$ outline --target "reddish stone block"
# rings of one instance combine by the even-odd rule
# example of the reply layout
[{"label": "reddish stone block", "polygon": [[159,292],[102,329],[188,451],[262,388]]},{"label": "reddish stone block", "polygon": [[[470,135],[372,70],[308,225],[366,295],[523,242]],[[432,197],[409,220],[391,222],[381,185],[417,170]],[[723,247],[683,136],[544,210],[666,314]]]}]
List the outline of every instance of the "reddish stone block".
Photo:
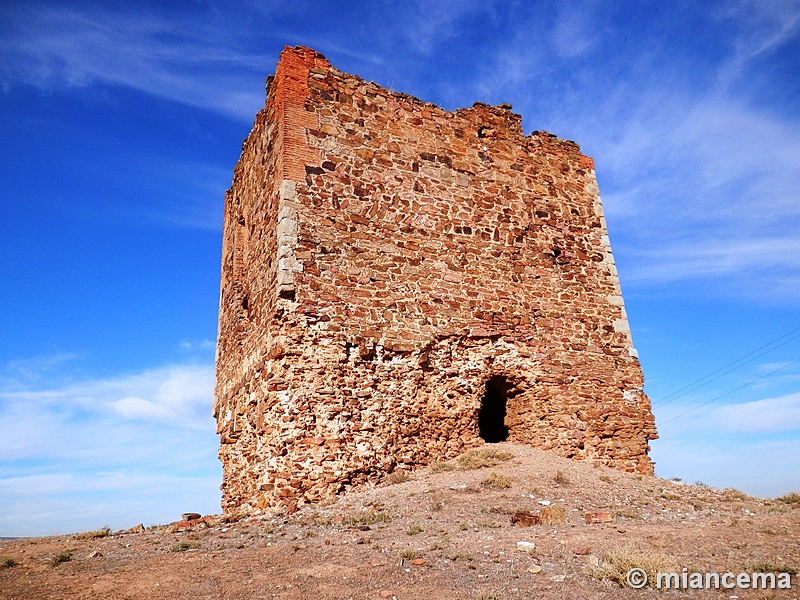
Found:
[{"label": "reddish stone block", "polygon": [[598,524],[605,523],[613,521],[612,515],[606,511],[596,511],[594,512],[586,513],[584,517],[587,524]]}]

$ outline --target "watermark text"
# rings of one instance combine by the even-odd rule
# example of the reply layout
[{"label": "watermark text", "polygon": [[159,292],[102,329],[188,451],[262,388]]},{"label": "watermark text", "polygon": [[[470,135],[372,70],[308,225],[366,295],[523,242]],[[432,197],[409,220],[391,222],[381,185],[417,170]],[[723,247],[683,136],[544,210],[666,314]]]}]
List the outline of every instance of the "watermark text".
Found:
[{"label": "watermark text", "polygon": [[657,573],[654,581],[650,581],[647,573],[644,569],[634,568],[629,571],[626,576],[626,581],[629,587],[639,589],[646,587],[649,583],[657,589],[792,589],[791,573],[779,572],[743,572],[739,573],[727,572],[723,573],[711,572],[702,573],[694,571],[690,572],[686,567],[679,573]]}]

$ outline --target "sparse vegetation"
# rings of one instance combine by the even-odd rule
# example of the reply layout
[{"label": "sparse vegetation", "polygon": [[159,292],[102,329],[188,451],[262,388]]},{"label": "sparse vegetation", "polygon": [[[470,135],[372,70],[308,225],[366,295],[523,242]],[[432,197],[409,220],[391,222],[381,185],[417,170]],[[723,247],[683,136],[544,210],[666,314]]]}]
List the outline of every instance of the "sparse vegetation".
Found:
[{"label": "sparse vegetation", "polygon": [[421,557],[423,555],[418,549],[408,548],[402,551],[401,551],[400,555],[403,559],[408,560],[413,560]]},{"label": "sparse vegetation", "polygon": [[482,513],[487,514],[512,514],[516,512],[521,512],[509,508],[501,506],[493,505],[494,506],[483,507],[481,510]]},{"label": "sparse vegetation", "polygon": [[399,470],[392,472],[386,479],[387,484],[397,484],[406,482],[412,479],[411,475],[405,471]]},{"label": "sparse vegetation", "polygon": [[406,534],[410,536],[417,535],[423,531],[422,527],[421,527],[417,525],[412,525],[414,526],[410,526],[406,531]]},{"label": "sparse vegetation", "polygon": [[51,564],[56,565],[63,563],[71,561],[74,555],[74,550],[65,550],[55,555],[51,559]]},{"label": "sparse vegetation", "polygon": [[572,482],[567,475],[562,471],[558,470],[555,475],[553,480],[556,484],[561,485],[568,485]]},{"label": "sparse vegetation", "polygon": [[634,510],[629,508],[619,509],[613,511],[612,516],[615,518],[622,517],[632,519],[638,518],[638,512]]},{"label": "sparse vegetation", "polygon": [[456,459],[459,470],[469,470],[481,468],[493,467],[514,457],[514,455],[510,452],[488,447],[484,447],[471,450]]},{"label": "sparse vegetation", "polygon": [[501,528],[503,524],[493,521],[480,521],[479,523],[478,521],[478,526],[482,528],[490,528],[492,529],[497,528]]},{"label": "sparse vegetation", "polygon": [[783,563],[766,561],[761,561],[745,565],[743,570],[748,572],[771,573],[788,573],[792,575],[796,575],[800,572],[800,568]]},{"label": "sparse vegetation", "polygon": [[732,502],[738,500],[743,500],[748,498],[747,494],[737,489],[733,488],[727,488],[722,491],[723,494],[722,499],[723,502]]},{"label": "sparse vegetation", "polygon": [[602,481],[609,484],[613,483],[613,479],[610,476],[606,475],[602,475],[598,478]]},{"label": "sparse vegetation", "polygon": [[2,557],[0,560],[0,569],[6,569],[11,568],[18,565],[18,562],[14,559],[10,557]]},{"label": "sparse vegetation", "polygon": [[512,479],[505,475],[495,472],[493,472],[481,481],[481,485],[485,487],[489,487],[497,489],[506,489],[512,487]]},{"label": "sparse vegetation", "polygon": [[794,492],[785,495],[777,498],[776,499],[780,502],[798,507],[800,507],[800,493]]},{"label": "sparse vegetation", "polygon": [[434,463],[429,466],[429,470],[431,473],[435,473],[455,470],[456,466],[450,462],[443,461]]},{"label": "sparse vegetation", "polygon": [[642,569],[648,574],[648,583],[651,587],[655,585],[657,573],[673,572],[675,569],[673,560],[665,554],[641,547],[630,545],[626,545],[609,550],[599,557],[592,555],[589,561],[589,568],[592,575],[599,579],[608,579],[622,586],[626,585],[626,575],[631,569],[638,568]]},{"label": "sparse vegetation", "polygon": [[109,536],[111,532],[110,528],[107,526],[98,530],[82,532],[72,535],[73,539],[78,540],[87,540],[103,538]]},{"label": "sparse vegetation", "polygon": [[194,549],[198,549],[202,546],[199,542],[193,541],[184,541],[176,544],[170,547],[169,550],[171,552],[181,552]]}]

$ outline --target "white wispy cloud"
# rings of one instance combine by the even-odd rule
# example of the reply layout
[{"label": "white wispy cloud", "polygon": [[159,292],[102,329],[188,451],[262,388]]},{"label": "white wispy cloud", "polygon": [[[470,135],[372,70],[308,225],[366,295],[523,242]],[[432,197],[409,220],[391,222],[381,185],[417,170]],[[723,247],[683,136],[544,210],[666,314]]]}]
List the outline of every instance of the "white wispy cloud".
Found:
[{"label": "white wispy cloud", "polygon": [[140,195],[125,202],[118,200],[112,204],[114,211],[124,213],[125,217],[143,218],[148,222],[177,227],[221,231],[225,192],[232,180],[232,165],[223,166],[201,162],[183,161],[150,156],[127,158],[132,170],[119,169],[109,178],[117,185],[138,185],[133,181],[137,178],[146,180],[150,193]]},{"label": "white wispy cloud", "polygon": [[220,481],[216,473],[204,474],[190,473],[185,475],[132,470],[86,474],[70,473],[0,477],[0,496],[4,509],[0,515],[0,536],[30,536],[64,534],[108,526],[115,530],[126,529],[140,523],[146,526],[177,521],[183,512],[198,512],[202,514],[213,514],[219,512],[218,495],[214,492]]},{"label": "white wispy cloud", "polygon": [[735,41],[733,55],[718,75],[721,85],[727,85],[735,78],[740,76],[752,60],[767,54],[797,36],[800,23],[800,3],[796,0],[780,0],[769,2],[757,0],[741,0],[729,3],[718,13],[718,17],[738,24],[739,34]]},{"label": "white wispy cloud", "polygon": [[172,365],[116,378],[84,381],[68,384],[62,387],[45,389],[0,390],[0,397],[6,409],[45,410],[57,409],[61,414],[80,414],[87,412],[105,415],[110,408],[126,416],[123,406],[130,406],[133,399],[143,400],[155,408],[152,414],[160,414],[172,424],[181,427],[204,427],[207,416],[202,412],[210,406],[214,375],[214,365]]},{"label": "white wispy cloud", "polygon": [[697,436],[672,436],[667,439],[653,441],[651,455],[656,462],[656,475],[663,477],[679,477],[690,483],[699,481],[718,488],[737,487],[748,493],[765,497],[774,497],[800,489],[800,466],[796,459],[800,452],[800,439],[765,440],[757,438],[749,438],[742,435],[723,437],[711,434],[705,437]]},{"label": "white wispy cloud", "polygon": [[404,33],[405,38],[418,52],[427,53],[444,45],[453,37],[459,34],[458,22],[466,16],[477,13],[491,11],[491,3],[473,1],[443,0],[436,2],[428,2],[424,0],[413,0],[402,9],[403,15],[398,21]]},{"label": "white wispy cloud", "polygon": [[[663,477],[678,476],[689,482],[699,480],[717,487],[739,487],[752,494],[774,496],[800,489],[800,468],[795,457],[800,450],[800,394],[796,380],[798,368],[796,362],[791,360],[756,364],[743,372],[737,369],[736,373],[690,392],[686,395],[664,403],[654,402],[654,411],[660,438],[651,442],[651,457],[657,462],[656,473]],[[792,345],[782,351],[792,357]]]},{"label": "white wispy cloud", "polygon": [[218,443],[211,411],[214,367],[210,364],[186,364],[166,366],[116,377],[58,384],[19,380],[0,389],[0,503],[6,508],[0,519],[0,535],[27,535],[68,531],[91,517],[98,526],[107,523],[119,528],[132,526],[131,520],[173,521],[192,506],[201,506],[204,512],[218,512],[220,468],[215,456]]},{"label": "white wispy cloud", "polygon": [[[673,400],[653,403],[659,429],[671,437],[731,436],[742,433],[765,435],[782,432],[800,433],[800,392],[780,393],[789,390],[797,389],[797,368],[791,369],[797,362],[788,362],[765,372],[761,366],[755,366],[749,374],[722,378],[709,386],[700,386]],[[774,371],[791,367],[781,373]]]},{"label": "white wispy cloud", "polygon": [[720,428],[728,432],[767,433],[800,430],[800,392],[775,398],[771,398],[738,404],[730,404],[720,408],[717,412]]},{"label": "white wispy cloud", "polygon": [[263,88],[253,85],[256,80],[263,80],[265,67],[274,63],[274,58],[241,51],[231,44],[223,32],[216,31],[200,17],[166,18],[131,10],[117,11],[101,8],[91,10],[32,3],[23,8],[16,6],[4,40],[5,47],[0,67],[4,85],[22,82],[44,89],[53,89],[63,86],[80,87],[96,82],[125,86],[159,97],[218,112],[251,122],[255,113],[263,104]]},{"label": "white wispy cloud", "polygon": [[215,341],[207,339],[202,339],[200,340],[183,340],[179,345],[180,349],[187,352],[213,350],[217,347]]},{"label": "white wispy cloud", "polygon": [[665,246],[645,250],[639,254],[643,260],[628,272],[629,282],[652,281],[660,283],[700,277],[706,278],[717,275],[726,275],[747,271],[753,274],[772,269],[787,269],[800,271],[800,239],[790,238],[771,238],[763,237],[750,240],[746,239],[691,240],[688,244],[685,239]]},{"label": "white wispy cloud", "polygon": [[594,0],[582,0],[578,2],[560,3],[556,8],[556,18],[552,30],[552,42],[557,54],[565,58],[573,58],[585,54],[597,43],[600,33],[595,26],[597,17],[597,9],[602,7]]},{"label": "white wispy cloud", "polygon": [[[627,269],[623,276],[625,284],[646,285],[700,278],[723,278],[726,284],[705,287],[715,293],[765,298],[782,303],[796,303],[800,265],[798,260],[800,209],[797,194],[800,189],[800,118],[791,112],[781,113],[716,88],[682,84],[680,76],[655,70],[651,76],[609,83],[612,88],[596,108],[584,105],[564,107],[567,113],[585,115],[598,114],[600,118],[580,122],[577,137],[595,157],[615,251],[623,255]],[[569,114],[559,120],[568,125]]]},{"label": "white wispy cloud", "polygon": [[[743,2],[718,17],[733,24],[716,32],[721,36],[714,60],[702,62],[674,51],[672,43],[654,38],[606,55],[615,35],[633,44],[607,12],[590,3],[560,4],[554,17],[546,10],[520,10],[520,25],[512,36],[499,42],[475,85],[476,95],[511,101],[531,129],[544,129],[580,143],[584,151],[594,156],[607,218],[625,289],[686,282],[686,292],[734,296],[792,305],[800,299],[800,234],[796,224],[800,222],[800,115],[759,99],[771,97],[772,81],[746,78],[756,57],[773,51],[798,35],[799,2]],[[733,69],[748,83],[747,93],[718,80]],[[562,44],[578,53],[595,53],[585,67],[573,60]],[[698,287],[693,284],[714,279],[715,285]]]},{"label": "white wispy cloud", "polygon": [[80,358],[81,354],[73,352],[56,351],[52,353],[38,356],[11,360],[0,372],[0,389],[24,388],[24,386],[40,381],[72,362]]}]

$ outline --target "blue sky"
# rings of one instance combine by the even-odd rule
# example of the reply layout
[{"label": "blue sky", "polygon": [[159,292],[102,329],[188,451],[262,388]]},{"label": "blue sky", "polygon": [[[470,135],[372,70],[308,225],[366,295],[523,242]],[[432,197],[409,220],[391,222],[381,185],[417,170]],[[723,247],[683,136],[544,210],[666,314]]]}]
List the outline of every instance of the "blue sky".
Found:
[{"label": "blue sky", "polygon": [[[211,408],[223,199],[242,143],[264,98],[264,82],[284,45],[305,44],[323,53],[339,69],[454,110],[477,101],[513,104],[527,131],[544,129],[577,143],[594,159],[629,318],[662,438],[651,444],[658,474],[771,496],[800,489],[800,241],[800,2],[796,0],[703,2],[495,1],[313,2],[46,2],[7,0],[0,8],[0,278],[0,536],[54,534],[111,525],[112,529],[172,521],[183,511],[218,512],[220,474]],[[738,360],[697,387],[670,394]]]}]

